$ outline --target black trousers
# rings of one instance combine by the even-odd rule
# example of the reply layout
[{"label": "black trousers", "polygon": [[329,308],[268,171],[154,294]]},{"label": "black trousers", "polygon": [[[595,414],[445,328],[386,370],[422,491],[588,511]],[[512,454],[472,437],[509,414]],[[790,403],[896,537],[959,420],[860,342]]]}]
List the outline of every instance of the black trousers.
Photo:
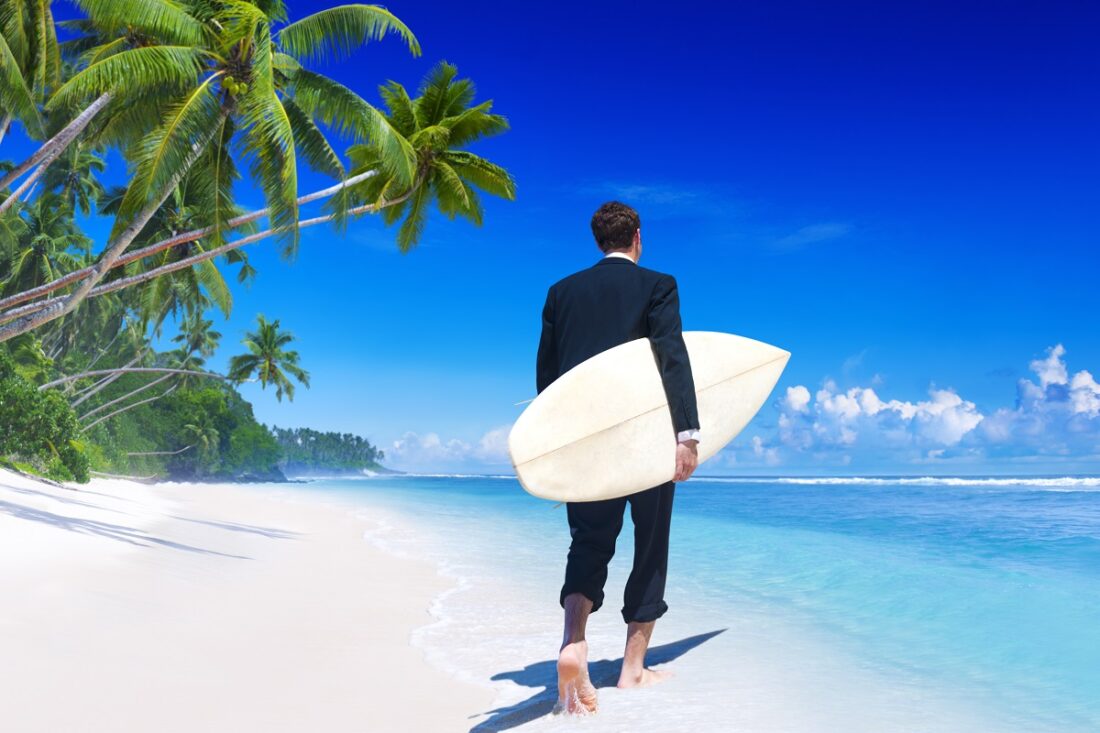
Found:
[{"label": "black trousers", "polygon": [[579,592],[593,602],[593,613],[602,606],[609,562],[614,554],[616,540],[622,528],[625,510],[629,503],[634,526],[635,548],[632,571],[626,583],[622,613],[624,621],[653,622],[667,611],[664,595],[667,570],[670,523],[675,484],[670,482],[623,498],[591,502],[567,503],[567,515],[572,539],[568,555],[564,584],[559,595],[563,608],[565,596]]}]

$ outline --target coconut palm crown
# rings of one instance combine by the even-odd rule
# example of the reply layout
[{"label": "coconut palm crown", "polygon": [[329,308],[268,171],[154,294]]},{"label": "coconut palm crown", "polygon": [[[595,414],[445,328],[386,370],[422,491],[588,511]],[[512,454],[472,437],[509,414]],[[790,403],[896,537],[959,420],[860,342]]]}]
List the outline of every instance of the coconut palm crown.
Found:
[{"label": "coconut palm crown", "polygon": [[[71,108],[105,93],[113,94],[113,109],[101,139],[121,143],[134,171],[110,239],[121,240],[133,222],[140,222],[192,168],[201,167],[215,190],[211,198],[216,212],[227,210],[232,200],[232,153],[244,158],[266,198],[272,222],[284,235],[288,255],[293,253],[296,243],[298,158],[320,171],[342,179],[345,170],[321,128],[326,125],[357,140],[371,140],[382,152],[381,165],[398,180],[411,181],[414,162],[410,145],[390,129],[384,115],[344,86],[303,66],[308,62],[343,56],[369,41],[396,32],[416,55],[420,47],[411,32],[397,17],[378,5],[347,5],[330,8],[288,24],[286,4],[278,0],[75,0],[87,16],[88,35],[73,45],[80,69],[52,95],[46,109]],[[226,219],[218,214],[215,225]]]},{"label": "coconut palm crown", "polygon": [[265,389],[270,384],[276,387],[276,397],[280,402],[285,392],[289,400],[293,400],[294,388],[290,376],[309,388],[309,374],[299,366],[299,353],[283,348],[295,339],[289,332],[280,330],[280,320],[268,321],[261,313],[257,318],[258,326],[256,330],[248,333],[242,343],[248,348],[248,353],[231,357],[227,378],[238,383],[255,377]]},{"label": "coconut palm crown", "polygon": [[[412,195],[400,203],[381,209],[383,219],[389,225],[405,218],[398,231],[397,242],[402,252],[408,252],[420,239],[433,201],[440,213],[451,219],[460,216],[480,226],[483,212],[478,190],[509,200],[515,198],[515,183],[507,170],[463,148],[478,140],[502,133],[509,128],[506,118],[492,112],[492,100],[473,105],[476,89],[471,79],[456,79],[457,67],[443,61],[430,71],[419,88],[417,98],[412,100],[402,84],[392,81],[380,87],[389,124],[411,143],[416,155],[416,169]],[[370,170],[380,170],[379,174],[354,187],[349,194],[354,203],[381,204],[395,199],[408,192],[409,184],[386,170],[383,164],[385,151],[371,142],[351,146],[347,152],[355,174]],[[331,205],[346,203],[337,197]]]}]

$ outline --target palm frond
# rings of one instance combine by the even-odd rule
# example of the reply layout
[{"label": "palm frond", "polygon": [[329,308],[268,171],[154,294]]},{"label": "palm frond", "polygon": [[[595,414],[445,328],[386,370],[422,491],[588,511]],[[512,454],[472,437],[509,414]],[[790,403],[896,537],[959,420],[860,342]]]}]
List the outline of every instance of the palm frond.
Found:
[{"label": "palm frond", "polygon": [[33,25],[29,14],[32,7],[29,3],[19,0],[3,0],[0,4],[0,33],[6,40],[12,52],[17,59],[27,59],[31,55],[32,41],[27,32]]},{"label": "palm frond", "polygon": [[346,87],[324,76],[302,69],[292,76],[290,94],[305,113],[331,127],[339,134],[349,134],[357,142],[368,141],[378,149],[383,170],[406,186],[412,184],[416,163],[416,154],[410,143],[390,122],[382,113]]},{"label": "palm frond", "polygon": [[466,192],[466,188],[461,179],[454,169],[443,160],[435,160],[432,166],[432,182],[436,187],[441,210],[452,217],[456,214],[470,206],[470,199]]},{"label": "palm frond", "polygon": [[409,138],[410,143],[418,149],[441,150],[446,148],[450,138],[450,130],[440,125],[428,125],[417,130],[416,133]]},{"label": "palm frond", "polygon": [[389,117],[393,125],[403,136],[410,137],[415,133],[417,126],[415,107],[406,90],[399,82],[389,81],[388,83],[379,87],[379,92],[388,111]]},{"label": "palm frond", "polygon": [[469,108],[457,115],[445,118],[438,123],[442,126],[447,127],[450,131],[450,137],[449,142],[452,147],[461,147],[477,140],[503,133],[510,129],[507,119],[501,115],[491,114],[492,101],[491,100]]},{"label": "palm frond", "polygon": [[104,146],[117,146],[125,151],[136,141],[140,140],[160,125],[165,107],[171,104],[176,95],[151,95],[145,103],[129,103],[125,100],[113,99],[110,105],[100,115],[87,132],[87,137]]},{"label": "palm frond", "polygon": [[388,33],[395,32],[404,40],[413,56],[420,56],[420,46],[412,32],[397,17],[381,6],[360,4],[349,4],[320,11],[288,25],[278,32],[276,39],[280,47],[299,59],[310,60],[324,60],[330,58],[342,59],[371,40],[380,40]]},{"label": "palm frond", "polygon": [[419,242],[426,224],[429,209],[428,204],[430,200],[430,188],[426,185],[420,185],[409,201],[408,212],[403,223],[399,228],[397,236],[397,243],[401,253],[407,253]]},{"label": "palm frond", "polygon": [[[210,300],[222,313],[227,318],[231,315],[233,300],[232,294],[225,280],[214,259],[209,259],[198,263],[191,268],[197,284],[203,288]],[[207,249],[200,245],[196,249],[203,252]]]},{"label": "palm frond", "polygon": [[203,25],[194,18],[178,3],[167,0],[75,0],[76,4],[89,16],[99,31],[107,35],[113,35],[128,29],[135,29],[155,37],[165,43],[181,45],[199,45],[203,37]]},{"label": "palm frond", "polygon": [[314,170],[327,174],[335,178],[342,179],[345,175],[344,167],[339,157],[322,132],[313,121],[294,101],[290,96],[281,100],[290,122],[297,151]]},{"label": "palm frond", "polygon": [[34,95],[26,80],[15,56],[4,37],[0,34],[0,108],[9,112],[22,122],[31,136],[37,138],[44,136],[44,124],[34,99]]},{"label": "palm frond", "polygon": [[456,81],[457,67],[444,61],[439,63],[431,69],[419,88],[416,103],[417,118],[421,127],[426,126],[458,113],[467,106],[474,96],[474,86],[468,79]]},{"label": "palm frond", "polygon": [[58,85],[61,73],[61,59],[56,33],[56,26],[50,5],[50,0],[29,0],[31,7],[31,19],[34,25],[34,59],[33,88],[37,97],[42,100]]},{"label": "palm frond", "polygon": [[253,80],[248,91],[241,99],[242,118],[248,128],[246,148],[251,158],[251,172],[259,181],[270,211],[269,218],[279,233],[278,237],[283,243],[283,256],[294,256],[298,242],[297,163],[295,140],[290,118],[276,92],[273,75],[271,42],[268,25],[257,27],[253,64]]},{"label": "palm frond", "polygon": [[223,113],[222,105],[213,88],[214,81],[221,71],[211,75],[178,104],[169,109],[161,125],[141,141],[136,152],[134,175],[120,206],[111,237],[116,237],[129,223],[133,216],[143,209],[151,198],[160,195],[175,177],[192,163],[198,150],[205,146],[217,132]]},{"label": "palm frond", "polygon": [[110,91],[121,98],[133,98],[142,94],[146,88],[165,86],[181,90],[195,83],[199,73],[203,56],[202,50],[186,46],[165,46],[136,47],[104,58],[90,65],[72,77],[54,93],[47,104],[49,110]]},{"label": "palm frond", "polygon": [[515,182],[507,170],[467,151],[449,151],[445,156],[446,161],[462,178],[469,181],[485,192],[509,200],[515,200]]}]

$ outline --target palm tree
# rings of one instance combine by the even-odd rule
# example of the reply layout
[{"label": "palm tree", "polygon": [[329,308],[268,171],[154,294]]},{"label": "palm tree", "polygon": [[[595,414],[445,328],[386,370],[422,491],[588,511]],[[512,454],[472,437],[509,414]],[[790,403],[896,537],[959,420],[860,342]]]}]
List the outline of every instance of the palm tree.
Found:
[{"label": "palm tree", "polygon": [[[201,313],[195,312],[180,324],[181,331],[172,340],[180,345],[178,364],[179,368],[194,371],[202,370],[205,366],[205,359],[213,355],[217,349],[222,335],[220,332],[213,330],[213,322],[203,318]],[[194,374],[185,374],[180,377],[180,386],[185,389],[191,386],[197,381]]]},{"label": "palm tree", "polygon": [[299,356],[297,352],[283,349],[295,338],[289,333],[281,330],[279,320],[268,322],[262,314],[257,316],[258,330],[247,333],[242,343],[250,350],[247,354],[235,356],[229,362],[228,379],[240,383],[255,376],[265,389],[270,383],[276,387],[276,397],[280,402],[284,392],[289,400],[293,400],[294,386],[287,374],[309,388],[309,374],[298,366]]},{"label": "palm tree", "polygon": [[325,10],[275,30],[287,19],[284,2],[271,0],[254,4],[236,0],[80,0],[92,23],[101,29],[124,26],[138,29],[151,40],[149,45],[112,52],[111,41],[85,51],[92,61],[53,94],[46,108],[64,108],[104,94],[132,94],[135,89],[175,87],[175,99],[146,132],[149,116],[132,119],[133,134],[127,135],[125,149],[133,169],[132,179],[120,204],[108,244],[88,276],[57,302],[0,327],[0,342],[71,312],[107,273],[193,166],[202,164],[212,173],[216,222],[225,222],[232,197],[230,178],[222,174],[230,157],[231,144],[238,141],[266,198],[271,222],[284,240],[287,254],[292,254],[297,240],[297,156],[326,173],[344,173],[318,122],[373,142],[384,154],[381,164],[387,175],[411,185],[414,163],[410,144],[391,128],[385,116],[345,87],[302,67],[303,62],[331,55],[341,55],[393,31],[402,37],[414,55],[420,48],[410,31],[393,15],[379,6],[349,5]]},{"label": "palm tree", "polygon": [[[61,66],[59,49],[49,0],[0,0],[0,140],[14,120],[21,122],[31,138],[39,138],[44,134],[45,126],[40,107],[59,80]],[[7,187],[5,182],[0,189]]]},{"label": "palm tree", "polygon": [[218,430],[209,424],[202,423],[198,424],[187,424],[183,426],[183,436],[188,445],[198,446],[198,452],[204,459],[210,457],[219,448],[220,435]]},{"label": "palm tree", "polygon": [[183,351],[188,354],[193,354],[204,358],[213,355],[217,349],[222,334],[212,329],[213,321],[204,319],[201,314],[196,313],[182,322],[180,333],[172,339],[174,343],[179,343]]},{"label": "palm tree", "polygon": [[57,194],[49,193],[36,199],[25,211],[25,228],[12,257],[6,264],[6,272],[0,272],[0,276],[6,275],[1,292],[10,293],[28,289],[49,281],[79,266],[80,259],[69,251],[70,247],[83,245],[88,241],[74,224],[70,211]]},{"label": "palm tree", "polygon": [[44,189],[51,191],[57,191],[73,212],[79,211],[85,216],[89,216],[104,192],[104,188],[97,178],[105,169],[105,160],[85,144],[77,144],[71,146],[48,167],[42,180]]},{"label": "palm tree", "polygon": [[[480,226],[482,220],[482,208],[476,189],[510,200],[515,197],[515,183],[506,170],[464,149],[471,142],[507,131],[509,125],[504,117],[491,113],[492,100],[473,105],[475,86],[470,79],[456,79],[457,68],[443,61],[430,71],[419,88],[417,98],[412,100],[403,86],[392,81],[380,88],[390,124],[410,141],[417,153],[417,188],[408,200],[384,210],[382,216],[388,225],[405,217],[396,237],[400,248],[405,253],[418,242],[425,225],[430,205],[434,201],[439,211],[451,219],[461,216]],[[405,190],[406,182],[384,174],[372,177],[352,188],[349,197],[360,202],[372,202],[392,197]],[[380,168],[383,151],[369,143],[352,146],[347,153],[353,165],[352,173]]]}]

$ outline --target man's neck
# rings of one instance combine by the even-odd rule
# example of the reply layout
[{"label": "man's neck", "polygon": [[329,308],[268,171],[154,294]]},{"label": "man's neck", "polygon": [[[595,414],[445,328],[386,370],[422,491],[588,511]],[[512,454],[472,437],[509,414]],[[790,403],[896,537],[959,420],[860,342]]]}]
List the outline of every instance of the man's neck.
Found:
[{"label": "man's neck", "polygon": [[628,259],[632,262],[636,263],[638,261],[627,251],[613,251],[605,254],[605,258],[616,257]]}]

